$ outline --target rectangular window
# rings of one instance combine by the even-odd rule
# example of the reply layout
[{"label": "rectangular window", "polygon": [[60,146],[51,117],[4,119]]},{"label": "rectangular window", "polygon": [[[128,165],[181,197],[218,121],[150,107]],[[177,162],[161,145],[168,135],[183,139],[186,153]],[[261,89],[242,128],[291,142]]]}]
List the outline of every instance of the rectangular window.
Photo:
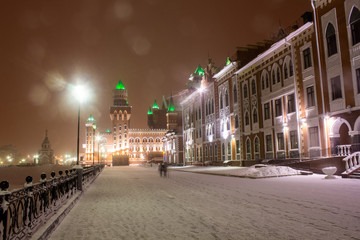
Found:
[{"label": "rectangular window", "polygon": [[297,131],[290,131],[290,145],[291,149],[298,149],[298,144]]},{"label": "rectangular window", "polygon": [[320,146],[319,142],[318,127],[311,127],[308,129],[309,131],[310,147],[316,147]]},{"label": "rectangular window", "polygon": [[332,100],[336,100],[337,99],[342,98],[342,92],[340,76],[335,76],[337,77],[331,78],[332,95]]},{"label": "rectangular window", "polygon": [[285,150],[284,143],[284,134],[282,133],[277,133],[277,136],[278,150],[282,151],[280,150]]},{"label": "rectangular window", "polygon": [[270,135],[266,135],[266,151],[268,152],[272,151],[272,141],[271,137],[273,136]]},{"label": "rectangular window", "polygon": [[310,48],[308,48],[303,51],[304,69],[306,69],[312,66],[311,57]]},{"label": "rectangular window", "polygon": [[280,99],[276,99],[275,102],[275,116],[277,117],[282,116],[282,108],[281,97]]},{"label": "rectangular window", "polygon": [[359,68],[357,69],[356,70],[356,74],[357,88],[357,94],[360,94],[360,68]]},{"label": "rectangular window", "polygon": [[266,120],[270,119],[270,104],[269,103],[265,103],[264,106],[264,119]]},{"label": "rectangular window", "polygon": [[306,90],[307,94],[306,92],[307,96],[307,107],[310,107],[315,106],[315,97],[314,86],[309,86],[311,87],[307,87]]},{"label": "rectangular window", "polygon": [[295,111],[295,98],[294,94],[290,94],[292,95],[288,95],[288,113],[296,112]]}]

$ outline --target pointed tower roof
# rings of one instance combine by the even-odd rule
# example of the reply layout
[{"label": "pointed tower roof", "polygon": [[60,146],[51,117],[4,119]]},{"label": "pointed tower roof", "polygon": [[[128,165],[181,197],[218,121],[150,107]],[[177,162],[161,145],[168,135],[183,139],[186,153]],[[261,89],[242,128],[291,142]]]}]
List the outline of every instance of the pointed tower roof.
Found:
[{"label": "pointed tower roof", "polygon": [[226,65],[226,66],[230,64],[231,62],[230,58],[228,57],[227,56]]},{"label": "pointed tower roof", "polygon": [[151,111],[151,107],[149,107],[148,114],[149,115],[153,114],[152,109]]},{"label": "pointed tower roof", "polygon": [[159,107],[156,101],[156,98],[155,100],[152,108],[159,109]]},{"label": "pointed tower roof", "polygon": [[125,89],[125,88],[121,80],[120,80],[117,85],[115,89]]},{"label": "pointed tower roof", "polygon": [[204,75],[205,73],[203,69],[200,64],[199,64],[197,68],[194,73],[200,75]]},{"label": "pointed tower roof", "polygon": [[106,131],[108,134],[110,131],[108,127]]},{"label": "pointed tower roof", "polygon": [[87,121],[90,122],[95,122],[96,121],[90,113],[89,119],[88,117]]},{"label": "pointed tower roof", "polygon": [[166,96],[163,96],[162,101],[162,109],[167,109],[167,103],[165,97]]},{"label": "pointed tower roof", "polygon": [[168,111],[169,112],[171,112],[175,111],[175,108],[172,96],[172,94],[171,94],[169,102]]}]

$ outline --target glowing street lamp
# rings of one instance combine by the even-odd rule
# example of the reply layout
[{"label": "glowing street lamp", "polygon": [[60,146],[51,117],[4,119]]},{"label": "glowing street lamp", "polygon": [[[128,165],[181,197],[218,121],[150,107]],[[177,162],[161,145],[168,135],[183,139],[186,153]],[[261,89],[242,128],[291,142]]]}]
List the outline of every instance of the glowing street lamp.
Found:
[{"label": "glowing street lamp", "polygon": [[76,85],[78,86],[73,86],[71,89],[73,95],[78,101],[78,119],[77,138],[77,158],[76,165],[79,165],[79,141],[80,123],[80,107],[81,103],[85,102],[89,96],[88,91],[86,87],[82,85]]}]

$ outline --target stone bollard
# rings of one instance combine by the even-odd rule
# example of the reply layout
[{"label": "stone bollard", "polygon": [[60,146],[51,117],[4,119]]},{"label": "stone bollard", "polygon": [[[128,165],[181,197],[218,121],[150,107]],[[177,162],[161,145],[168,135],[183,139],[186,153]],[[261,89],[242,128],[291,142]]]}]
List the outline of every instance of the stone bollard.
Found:
[{"label": "stone bollard", "polygon": [[78,190],[82,191],[82,181],[83,169],[81,165],[76,165],[72,168],[75,170],[76,170],[77,176],[77,190]]}]

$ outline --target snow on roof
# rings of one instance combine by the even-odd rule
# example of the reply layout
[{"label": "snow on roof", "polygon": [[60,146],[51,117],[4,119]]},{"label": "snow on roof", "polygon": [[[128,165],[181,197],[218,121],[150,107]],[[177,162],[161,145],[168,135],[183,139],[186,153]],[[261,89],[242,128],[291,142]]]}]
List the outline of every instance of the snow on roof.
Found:
[{"label": "snow on roof", "polygon": [[216,74],[213,76],[215,79],[221,77],[221,76],[232,68],[236,66],[236,62],[232,62],[226,66]]},{"label": "snow on roof", "polygon": [[278,48],[285,44],[289,44],[288,42],[295,36],[313,25],[313,23],[312,22],[308,22],[295,31],[291,33],[286,37],[279,41],[273,44],[268,50],[261,54],[260,54],[254,59],[237,71],[236,70],[235,74],[238,74],[250,66],[254,64],[266,56],[274,51]]}]

